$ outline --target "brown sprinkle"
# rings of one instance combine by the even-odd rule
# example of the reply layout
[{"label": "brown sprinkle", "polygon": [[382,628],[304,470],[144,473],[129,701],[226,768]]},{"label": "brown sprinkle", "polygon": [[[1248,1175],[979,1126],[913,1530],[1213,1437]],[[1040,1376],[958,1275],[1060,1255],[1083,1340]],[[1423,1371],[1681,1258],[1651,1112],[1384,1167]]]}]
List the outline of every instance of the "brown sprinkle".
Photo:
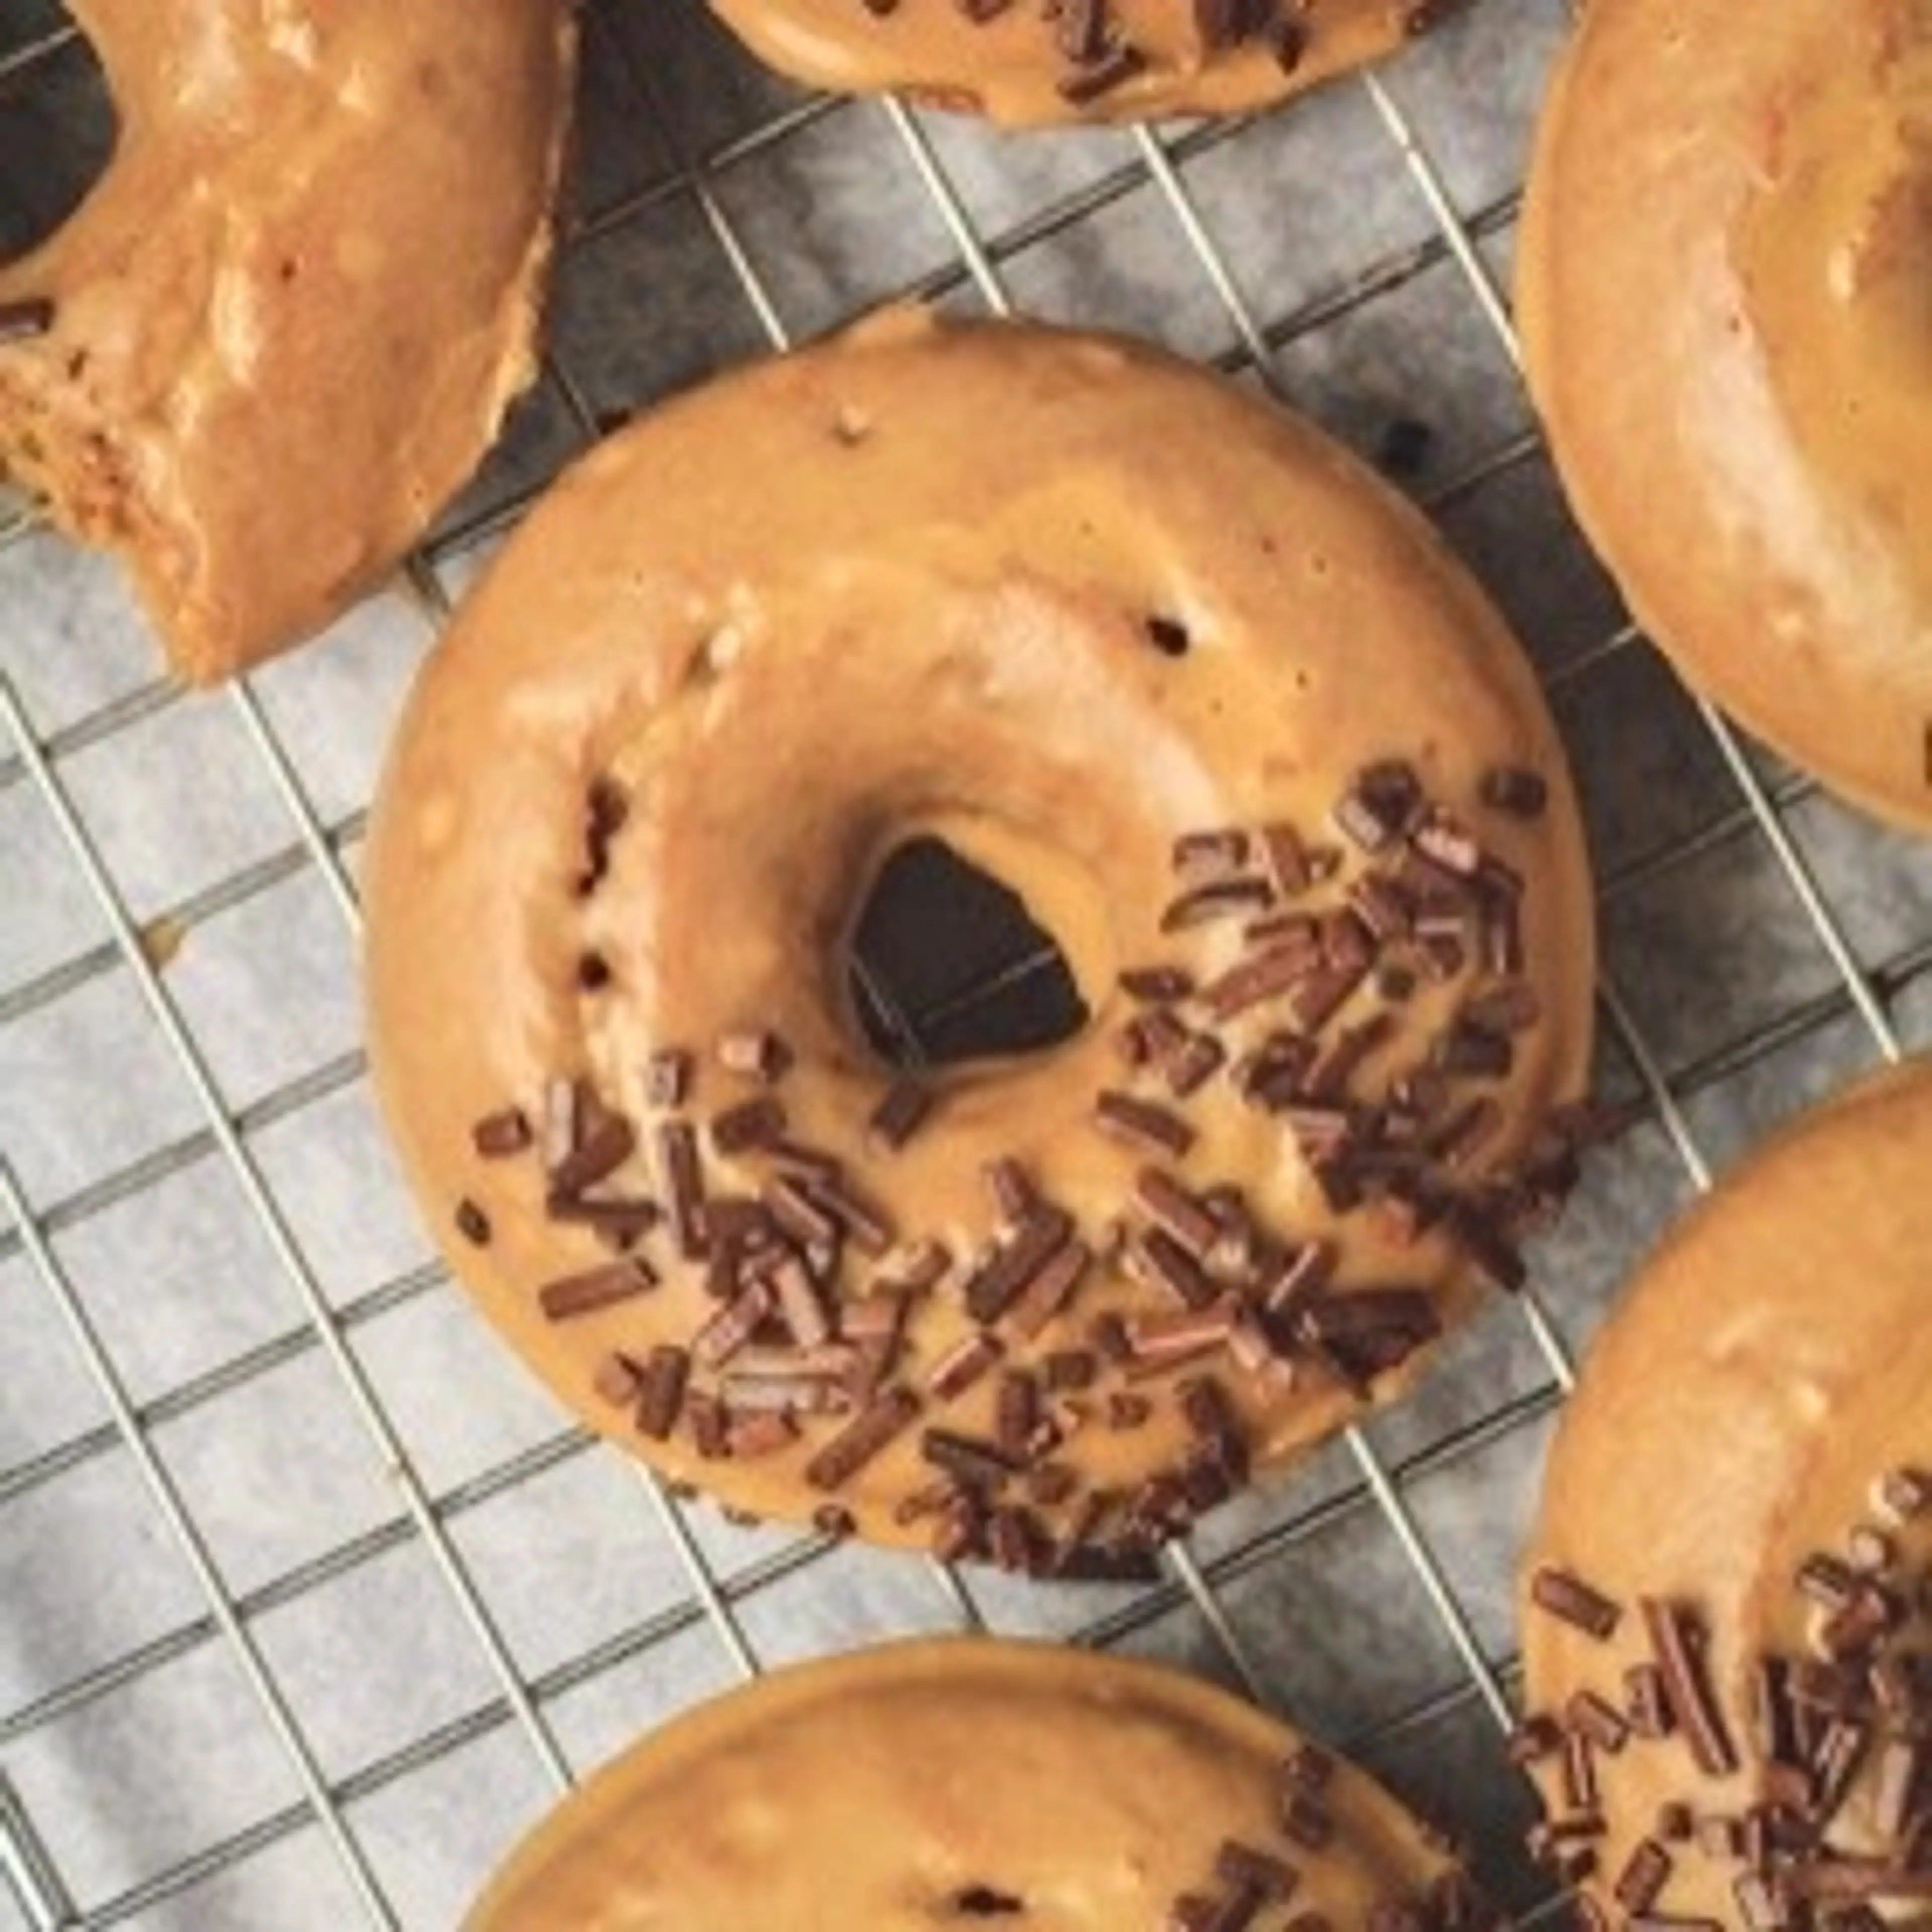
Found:
[{"label": "brown sprinkle", "polygon": [[1022,1290],[1007,1310],[1006,1319],[1012,1328],[1028,1341],[1036,1340],[1049,1323],[1064,1311],[1093,1262],[1092,1250],[1085,1242],[1072,1239],[1057,1250]]},{"label": "brown sprinkle", "polygon": [[1577,1692],[1565,1706],[1565,1717],[1571,1728],[1588,1738],[1593,1747],[1612,1754],[1622,1750],[1628,1738],[1630,1726],[1613,1706],[1595,1693],[1587,1690]]},{"label": "brown sprinkle", "polygon": [[1486,770],[1479,781],[1478,795],[1484,806],[1513,818],[1528,820],[1540,818],[1546,808],[1549,795],[1547,783],[1540,774],[1522,766],[1502,766]]},{"label": "brown sprinkle", "polygon": [[820,1449],[806,1467],[806,1479],[814,1488],[833,1491],[844,1486],[916,1420],[920,1406],[918,1396],[909,1389],[898,1386],[884,1392]]},{"label": "brown sprinkle", "polygon": [[926,1385],[932,1394],[941,1402],[952,1402],[979,1381],[1002,1356],[1004,1348],[996,1336],[982,1331],[965,1336],[935,1363],[928,1375]]},{"label": "brown sprinkle", "polygon": [[1135,1198],[1138,1204],[1197,1260],[1202,1259],[1216,1244],[1222,1232],[1219,1221],[1187,1188],[1163,1170],[1150,1166],[1141,1168],[1135,1180]]},{"label": "brown sprinkle", "polygon": [[1877,1499],[1880,1507],[1899,1522],[1912,1520],[1932,1512],[1932,1472],[1912,1468],[1902,1468],[1888,1472],[1878,1485]]},{"label": "brown sprinkle", "polygon": [[717,1055],[719,1064],[728,1072],[767,1082],[778,1081],[790,1066],[793,1059],[789,1047],[778,1034],[768,1030],[748,1030],[726,1035],[718,1042]]},{"label": "brown sprinkle", "polygon": [[777,1297],[772,1283],[764,1277],[752,1277],[733,1299],[718,1310],[692,1340],[691,1352],[695,1360],[708,1367],[718,1367],[746,1346],[776,1304]]},{"label": "brown sprinkle", "polygon": [[556,1193],[566,1197],[578,1195],[608,1179],[629,1158],[637,1144],[635,1134],[629,1123],[620,1114],[599,1109],[593,1123],[564,1158],[551,1168],[551,1185]]},{"label": "brown sprinkle", "polygon": [[1622,1616],[1619,1606],[1574,1574],[1546,1564],[1537,1569],[1532,1579],[1531,1596],[1535,1605],[1599,1641],[1606,1641],[1614,1634]]},{"label": "brown sprinkle", "polygon": [[49,298],[34,297],[0,302],[0,346],[39,338],[51,333],[56,318],[56,304]]},{"label": "brown sprinkle", "polygon": [[1667,1701],[1700,1771],[1712,1777],[1726,1775],[1737,1767],[1737,1759],[1706,1678],[1694,1619],[1682,1606],[1646,1597],[1639,1601],[1655,1663],[1663,1676]]},{"label": "brown sprinkle", "polygon": [[458,1203],[454,1220],[459,1233],[473,1246],[482,1247],[488,1245],[492,1234],[491,1224],[484,1210],[473,1200],[466,1196]]},{"label": "brown sprinkle", "polygon": [[694,1070],[692,1054],[681,1048],[664,1048],[652,1054],[646,1064],[644,1082],[646,1104],[654,1110],[667,1111],[682,1107],[690,1096]]},{"label": "brown sprinkle", "polygon": [[538,1304],[547,1319],[559,1322],[595,1313],[655,1288],[658,1279],[647,1263],[635,1256],[555,1280],[538,1289]]},{"label": "brown sprinkle", "polygon": [[1118,976],[1122,992],[1138,1004],[1173,1004],[1191,997],[1196,988],[1192,976],[1183,969],[1173,966],[1157,965],[1124,970]]},{"label": "brown sprinkle", "polygon": [[789,1122],[783,1102],[775,1095],[760,1095],[735,1105],[712,1120],[709,1135],[713,1152],[727,1159],[757,1148],[768,1147],[784,1138]]},{"label": "brown sprinkle", "polygon": [[[1172,869],[1184,885],[1199,885],[1220,880],[1240,874],[1249,861],[1251,843],[1248,832],[1237,827],[1182,834],[1173,842],[1171,860]],[[1173,998],[1180,995],[1156,995],[1151,997]]]},{"label": "brown sprinkle", "polygon": [[982,1327],[997,1321],[1029,1286],[1072,1235],[1072,1222],[1064,1214],[1056,1209],[1040,1209],[1004,1244],[996,1244],[969,1276],[961,1292],[968,1312]]},{"label": "brown sprinkle", "polygon": [[1147,67],[1146,56],[1131,45],[1120,44],[1094,62],[1058,81],[1058,91],[1070,106],[1088,106],[1133,79]]},{"label": "brown sprinkle", "polygon": [[1164,1069],[1169,1090],[1177,1097],[1186,1098],[1204,1086],[1226,1061],[1226,1049],[1212,1034],[1196,1033],[1186,1035],[1166,1059]]},{"label": "brown sprinkle", "polygon": [[487,1116],[476,1122],[471,1135],[476,1154],[483,1158],[494,1160],[509,1157],[524,1152],[532,1145],[536,1135],[528,1116],[521,1108],[512,1106]]},{"label": "brown sprinkle", "polygon": [[1163,912],[1160,925],[1162,933],[1173,934],[1267,907],[1274,896],[1268,881],[1258,877],[1243,876],[1213,881],[1184,890]]},{"label": "brown sprinkle", "polygon": [[868,1149],[876,1156],[899,1151],[908,1143],[932,1112],[935,1098],[930,1089],[908,1078],[902,1078],[892,1084],[872,1112],[867,1126]]},{"label": "brown sprinkle", "polygon": [[1195,1141],[1195,1130],[1178,1114],[1160,1105],[1107,1089],[1096,1096],[1093,1117],[1096,1126],[1113,1138],[1139,1150],[1161,1153],[1178,1159],[1186,1154]]},{"label": "brown sprinkle", "polygon": [[668,1441],[679,1420],[688,1376],[689,1360],[684,1349],[667,1345],[654,1348],[644,1364],[640,1377],[636,1412],[636,1426],[650,1440]]},{"label": "brown sprinkle", "polygon": [[668,1200],[672,1231],[680,1255],[688,1262],[705,1258],[711,1247],[702,1172],[694,1132],[687,1121],[668,1120],[658,1129],[658,1148],[661,1177]]}]

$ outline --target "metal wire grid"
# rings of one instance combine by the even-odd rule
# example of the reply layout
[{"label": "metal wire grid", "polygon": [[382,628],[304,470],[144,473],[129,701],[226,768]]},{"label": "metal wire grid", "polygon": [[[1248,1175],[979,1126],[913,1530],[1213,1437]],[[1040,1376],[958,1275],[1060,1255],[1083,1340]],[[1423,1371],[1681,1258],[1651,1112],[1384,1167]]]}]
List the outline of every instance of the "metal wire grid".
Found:
[{"label": "metal wire grid", "polygon": [[[0,802],[24,788],[46,812],[106,936],[0,992],[0,1035],[108,976],[127,976],[193,1106],[194,1124],[116,1170],[56,1198],[29,1198],[10,1149],[0,1148],[0,1268],[56,1310],[100,1397],[101,1418],[0,1472],[0,1530],[72,1475],[116,1454],[128,1458],[194,1582],[194,1606],[143,1640],[0,1712],[0,1870],[26,1928],[443,1922],[481,1868],[440,1874],[442,1891],[428,1896],[373,1848],[368,1813],[386,1794],[506,1733],[535,1772],[512,1808],[525,1816],[578,1768],[556,1722],[566,1701],[640,1664],[668,1681],[653,1694],[672,1706],[788,1647],[754,1628],[761,1599],[798,1581],[814,1593],[844,1554],[814,1538],[730,1540],[639,1475],[635,1493],[681,1576],[674,1601],[538,1671],[505,1634],[506,1600],[481,1582],[459,1540],[467,1518],[581,1458],[585,1438],[554,1425],[520,1453],[440,1489],[422,1473],[394,1391],[380,1388],[358,1343],[384,1317],[448,1292],[440,1270],[424,1262],[344,1301],[331,1295],[261,1154],[265,1136],[355,1088],[360,1054],[337,1053],[238,1109],[173,986],[154,920],[140,921],[74,791],[74,762],[186,701],[161,682],[140,683],[43,732],[10,675],[0,678]],[[915,280],[916,293],[1007,312],[1012,265],[1027,249],[1097,222],[1128,196],[1150,196],[1232,338],[1222,362],[1279,393],[1283,352],[1446,262],[1483,325],[1513,359],[1516,347],[1492,260],[1514,215],[1515,194],[1464,208],[1394,76],[1354,82],[1431,223],[1424,241],[1367,263],[1343,284],[1278,315],[1259,314],[1196,184],[1196,167],[1243,134],[1232,124],[1136,133],[1116,165],[1000,226],[976,213],[932,122],[896,101],[862,108],[782,97],[722,140],[686,141],[663,77],[600,4],[586,16],[592,67],[668,143],[657,178],[584,214],[578,248],[671,204],[695,213],[764,343],[782,348],[800,331],[773,278],[774,257],[730,208],[734,176],[789,143],[879,124],[944,229],[951,259]],[[1265,1702],[1280,1693],[1280,1654],[1256,1634],[1276,1616],[1316,1653],[1349,1656],[1348,1630],[1330,1638],[1289,1603],[1256,1612],[1286,1553],[1318,1546],[1336,1526],[1379,1521],[1401,1557],[1424,1647],[1448,1646],[1453,1673],[1340,1740],[1380,1763],[1450,1751],[1462,1716],[1506,1724],[1514,1660],[1495,1627],[1496,1580],[1472,1587],[1455,1530],[1424,1520],[1430,1483],[1541,1428],[1572,1378],[1567,1332],[1534,1294],[1500,1320],[1534,1364],[1494,1396],[1450,1404],[1443,1426],[1405,1430],[1399,1414],[1349,1433],[1327,1475],[1236,1508],[1168,1552],[1157,1586],[1042,1606],[981,1578],[932,1570],[934,1623],[1052,1629],[1076,1642],[1178,1647]],[[1648,1115],[1626,1146],[1666,1149],[1674,1177],[1650,1168],[1636,1223],[1621,1177],[1579,1207],[1600,1246],[1589,1270],[1614,1274],[1674,1194],[1708,1184],[1714,1138],[1734,1144],[1803,1087],[1874,1057],[1892,1059],[1931,1021],[1932,902],[1878,958],[1849,932],[1848,893],[1876,834],[1850,834],[1851,870],[1820,863],[1810,814],[1831,810],[1804,781],[1767,766],[1719,717],[1696,712],[1728,793],[1604,880],[1606,926],[1658,884],[1708,865],[1768,864],[1830,968],[1827,977],[1688,1055],[1657,1040],[1621,970],[1602,982],[1606,1083],[1635,1094]],[[236,1666],[286,1773],[286,1797],[127,1881],[105,1886],[63,1870],[62,1815],[24,1800],[21,1747],[212,1648]],[[171,1425],[312,1355],[326,1363],[392,1484],[400,1513],[244,1588],[231,1578],[160,1438]],[[260,1292],[296,1298],[286,1328],[146,1399],[131,1394],[112,1334],[77,1288],[63,1242],[208,1161],[232,1178],[272,1266]],[[343,1773],[328,1768],[262,1638],[266,1620],[407,1546],[427,1553],[484,1674],[468,1708]],[[258,681],[202,703],[230,707],[284,818],[271,850],[174,904],[162,925],[173,944],[297,880],[316,880],[352,936],[360,809],[326,814]],[[433,624],[446,614],[445,582],[520,512],[529,492],[515,489],[448,525],[410,567],[408,587]],[[224,1882],[300,1838],[326,1846],[339,1904],[317,1907],[312,1877],[277,1880],[226,1905]],[[1534,436],[1510,436],[1430,494],[1444,517],[1538,461]],[[1559,709],[1636,652],[1619,622],[1550,671]],[[548,373],[577,442],[595,437],[600,412],[563,358]],[[62,28],[0,56],[0,79],[16,79],[65,44]],[[1460,1820],[1490,1840],[1510,1825],[1507,1795]],[[658,37],[703,36],[694,0],[653,22]],[[833,1590],[817,1641],[857,1639]],[[916,1051],[920,1028],[877,988],[886,1020]],[[1360,1596],[1327,1606],[1342,1624],[1367,1613]],[[0,533],[14,547],[36,529],[24,513]],[[190,1781],[206,1767],[178,1757],[165,1768]],[[1564,1286],[1560,1239],[1544,1278]]]}]

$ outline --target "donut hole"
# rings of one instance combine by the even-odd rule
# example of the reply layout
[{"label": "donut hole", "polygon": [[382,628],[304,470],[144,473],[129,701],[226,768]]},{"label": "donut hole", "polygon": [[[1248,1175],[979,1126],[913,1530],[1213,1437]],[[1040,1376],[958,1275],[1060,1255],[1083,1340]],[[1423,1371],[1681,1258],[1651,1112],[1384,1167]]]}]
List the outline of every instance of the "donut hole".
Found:
[{"label": "donut hole", "polygon": [[897,846],[883,864],[857,919],[851,950],[851,998],[870,1046],[886,1061],[901,1066],[941,1065],[1045,1052],[1080,1033],[1089,1016],[1068,959],[1052,934],[1034,920],[1022,896],[936,836],[920,835]]},{"label": "donut hole", "polygon": [[52,0],[34,0],[0,18],[0,262],[34,250],[67,223],[104,174],[115,150],[119,128],[110,91],[95,49],[64,7]]}]

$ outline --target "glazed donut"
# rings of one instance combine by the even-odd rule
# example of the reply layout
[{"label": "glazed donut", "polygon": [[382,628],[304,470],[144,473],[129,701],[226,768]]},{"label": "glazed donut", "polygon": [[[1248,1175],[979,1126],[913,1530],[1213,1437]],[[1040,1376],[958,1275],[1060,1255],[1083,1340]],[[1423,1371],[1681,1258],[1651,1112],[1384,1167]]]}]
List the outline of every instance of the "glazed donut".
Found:
[{"label": "glazed donut", "polygon": [[1535,1846],[1581,1888],[1588,1924],[1690,1922],[1742,1930],[1932,1922],[1932,1322],[1928,1322],[1927,1256],[1932,1250],[1932,1065],[1873,1079],[1785,1130],[1682,1223],[1628,1293],[1592,1350],[1556,1439],[1521,1592],[1527,1717],[1515,1739],[1546,1800]]},{"label": "glazed donut", "polygon": [[0,467],[46,499],[54,520],[77,538],[122,553],[178,676],[204,683],[238,671],[321,628],[395,563],[476,465],[509,402],[535,371],[533,341],[570,96],[574,37],[571,12],[552,0],[72,0],[75,20],[92,36],[120,117],[114,159],[75,216],[38,248],[0,269]]},{"label": "glazed donut", "polygon": [[1850,800],[1905,826],[1932,830],[1932,17],[1922,0],[1785,0],[1741,19],[1731,0],[1592,0],[1548,103],[1526,195],[1519,298],[1530,382],[1579,518],[1644,626],[1692,684]]},{"label": "glazed donut", "polygon": [[1384,55],[1424,32],[1451,9],[1448,0],[1067,0],[1064,5],[960,4],[960,0],[710,0],[715,11],[772,67],[812,86],[838,92],[907,92],[935,106],[983,115],[1009,126],[1238,112],[1259,109]]},{"label": "glazed donut", "polygon": [[1162,1666],[1042,1646],[962,1638],[914,1642],[784,1670],[687,1713],[604,1770],[557,1808],[514,1855],[466,1922],[470,1932],[551,1932],[559,1926],[729,1932],[754,1924],[809,1932],[837,1925],[899,1932],[986,1920],[1071,1932],[1162,1932],[1162,1928],[1404,1928],[1414,1932],[1481,1932],[1495,1919],[1439,1844],[1367,1776],[1228,1694]]},{"label": "glazed donut", "polygon": [[[407,1172],[463,1280],[551,1387],[596,1426],[737,1509],[1040,1569],[1147,1544],[1402,1382],[1489,1278],[1519,1280],[1514,1231],[1559,1196],[1569,1168],[1560,1118],[1584,1075],[1593,939],[1585,861],[1560,749],[1528,670],[1496,618],[1420,522],[1340,452],[1216,379],[1122,341],[899,313],[676,402],[581,464],[520,532],[421,674],[378,794],[366,874],[370,1028],[375,1078]],[[1080,1034],[1041,1056],[897,1077],[866,1044],[842,963],[873,880],[902,842],[930,834],[1012,887],[1061,945],[1091,1017]]]}]

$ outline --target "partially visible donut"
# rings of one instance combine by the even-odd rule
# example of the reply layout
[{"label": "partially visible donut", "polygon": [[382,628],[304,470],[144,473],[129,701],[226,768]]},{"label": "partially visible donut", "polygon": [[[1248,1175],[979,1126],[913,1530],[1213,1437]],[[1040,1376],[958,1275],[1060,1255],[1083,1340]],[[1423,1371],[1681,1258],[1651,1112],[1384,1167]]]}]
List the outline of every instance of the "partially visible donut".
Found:
[{"label": "partially visible donut", "polygon": [[1669,1236],[1594,1343],[1558,1432],[1522,1584],[1526,1719],[1516,1738],[1547,1807],[1536,1845],[1580,1890],[1588,1925],[1696,1923],[1744,1932],[1932,1922],[1932,1065],[1874,1078],[1798,1121],[1748,1161]]},{"label": "partially visible donut", "polygon": [[1531,384],[1577,514],[1646,627],[1692,684],[1847,798],[1906,826],[1932,831],[1932,11],[1922,0],[1787,0],[1742,11],[1732,0],[1591,0],[1549,100],[1528,184],[1520,256],[1520,312]]},{"label": "partially visible donut", "polygon": [[242,669],[318,630],[395,562],[472,471],[534,367],[534,338],[570,94],[575,34],[561,0],[73,0],[75,21],[92,37],[119,115],[115,157],[76,214],[40,247],[0,269],[0,466],[46,497],[56,521],[76,536],[122,553],[179,676],[205,683]]},{"label": "partially visible donut", "polygon": [[[1047,1569],[1145,1545],[1412,1377],[1436,1336],[1474,1306],[1482,1280],[1520,1280],[1515,1234],[1561,1195],[1570,1154],[1555,1108],[1577,1096],[1590,1042],[1592,924],[1583,848],[1559,746],[1527,667],[1490,609],[1414,513],[1316,434],[1204,373],[1119,340],[900,314],[676,402],[586,458],[536,512],[426,665],[400,728],[376,806],[366,875],[374,1072],[409,1175],[456,1269],[516,1347],[578,1413],[666,1470],[746,1510]],[[1011,885],[1063,946],[1091,1020],[1050,1053],[898,1079],[866,1045],[843,962],[871,884],[902,842],[929,833]]]},{"label": "partially visible donut", "polygon": [[1016,125],[1241,112],[1264,106],[1390,52],[1447,14],[1451,0],[1071,0],[1065,4],[962,4],[962,0],[710,0],[715,10],[770,65],[809,85],[838,92],[908,92],[932,104]]},{"label": "partially visible donut", "polygon": [[617,1760],[557,1808],[514,1854],[465,1921],[470,1932],[639,1931],[661,1926],[704,1932],[767,1926],[790,1932],[917,1932],[987,1922],[1024,1932],[1214,1931],[1484,1932],[1495,1918],[1437,1841],[1365,1774],[1228,1694],[1162,1666],[1042,1646],[964,1639],[918,1641],[784,1670],[688,1712]]}]

